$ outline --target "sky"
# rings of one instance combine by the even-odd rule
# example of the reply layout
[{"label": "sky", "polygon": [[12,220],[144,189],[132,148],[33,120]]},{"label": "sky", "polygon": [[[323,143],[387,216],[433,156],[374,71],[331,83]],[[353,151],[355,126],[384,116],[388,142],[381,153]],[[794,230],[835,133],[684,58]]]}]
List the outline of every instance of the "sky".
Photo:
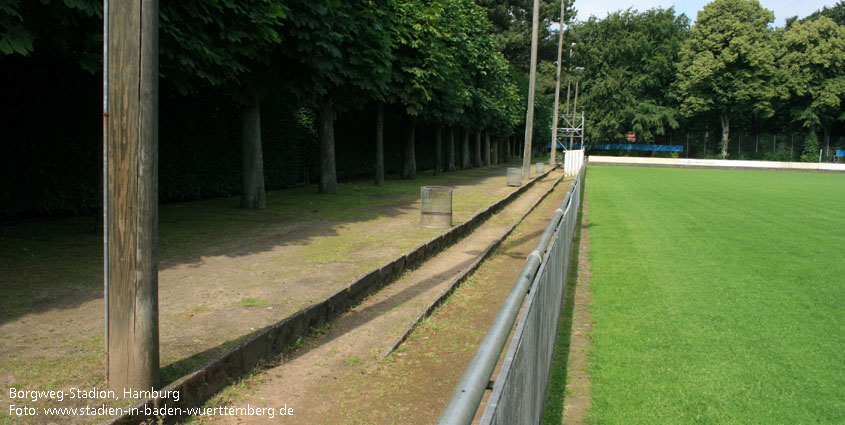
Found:
[{"label": "sky", "polygon": [[[668,8],[674,6],[676,13],[684,13],[694,22],[696,15],[710,0],[575,0],[574,5],[578,12],[577,20],[587,20],[591,14],[599,18],[603,18],[610,12],[631,7],[639,11],[643,11],[657,7]],[[763,7],[774,12],[775,17],[774,26],[783,27],[786,19],[796,15],[802,18],[825,6],[831,7],[836,4],[837,0],[759,0]]]}]

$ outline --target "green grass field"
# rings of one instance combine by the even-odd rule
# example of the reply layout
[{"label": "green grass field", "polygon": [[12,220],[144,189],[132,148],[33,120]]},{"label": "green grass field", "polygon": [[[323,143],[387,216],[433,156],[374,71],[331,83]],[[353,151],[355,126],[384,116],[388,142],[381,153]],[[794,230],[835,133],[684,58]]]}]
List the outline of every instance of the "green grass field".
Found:
[{"label": "green grass field", "polygon": [[845,174],[825,174],[612,167],[589,167],[587,193],[591,241],[594,341],[589,355],[593,405],[589,418],[595,424],[845,424]]}]

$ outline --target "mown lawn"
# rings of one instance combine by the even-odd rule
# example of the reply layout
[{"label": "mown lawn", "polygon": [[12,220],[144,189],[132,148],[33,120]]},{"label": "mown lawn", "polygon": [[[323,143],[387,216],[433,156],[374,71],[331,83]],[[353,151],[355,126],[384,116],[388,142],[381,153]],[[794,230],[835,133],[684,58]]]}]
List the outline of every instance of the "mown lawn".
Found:
[{"label": "mown lawn", "polygon": [[593,346],[589,354],[593,404],[589,422],[602,424],[845,424],[845,175],[798,173],[610,167],[590,166],[588,173],[589,230],[592,238]]}]

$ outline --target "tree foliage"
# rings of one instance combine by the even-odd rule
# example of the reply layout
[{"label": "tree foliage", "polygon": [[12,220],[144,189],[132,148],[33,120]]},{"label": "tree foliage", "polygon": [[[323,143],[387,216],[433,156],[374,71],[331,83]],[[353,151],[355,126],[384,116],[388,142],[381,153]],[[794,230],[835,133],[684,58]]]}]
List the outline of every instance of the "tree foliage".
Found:
[{"label": "tree foliage", "polygon": [[[454,52],[448,48],[446,34],[451,35],[455,29],[449,27],[450,22],[446,19],[443,2],[424,3],[411,0],[397,0],[394,5],[394,18],[396,22],[393,34],[396,41],[394,54],[395,58],[395,68],[390,84],[391,99],[403,106],[409,115],[416,116],[422,114],[434,97],[434,93],[439,87],[441,96],[460,95],[463,88],[454,65]],[[442,103],[448,103],[450,99],[444,98]],[[452,93],[456,88],[458,93]]]},{"label": "tree foliage", "polygon": [[690,36],[681,48],[676,88],[681,102],[681,112],[689,117],[704,116],[717,116],[722,124],[722,153],[726,154],[731,119],[751,115],[767,117],[774,113],[773,100],[782,94],[781,86],[776,83],[776,45],[773,38],[773,32],[768,26],[774,19],[773,13],[761,7],[757,0],[716,0],[704,6],[690,32]]},{"label": "tree foliage", "polygon": [[4,56],[13,55],[28,56],[36,50],[40,51],[45,58],[58,59],[69,59],[76,62],[84,69],[92,73],[101,68],[102,42],[102,2],[97,0],[0,0],[0,61]]},{"label": "tree foliage", "polygon": [[775,89],[770,83],[775,75],[775,46],[768,26],[773,20],[772,12],[762,8],[756,0],[717,0],[705,6],[698,16],[698,20],[691,30],[689,39],[684,43],[680,53],[678,80],[678,91],[681,98],[681,111],[688,115],[727,111],[732,114],[753,112],[761,116],[768,116],[773,112],[771,100],[775,97]]},{"label": "tree foliage", "polygon": [[161,75],[172,82],[184,93],[194,91],[198,85],[225,86],[238,90],[246,85],[258,85],[255,79],[270,62],[271,55],[266,54],[278,47],[282,40],[280,32],[286,17],[286,9],[279,0],[222,0],[216,1],[187,0],[175,2],[163,2],[160,12],[161,18],[160,29]]},{"label": "tree foliage", "polygon": [[592,17],[586,22],[573,26],[572,33],[576,43],[574,64],[584,67],[583,75],[578,76],[583,80],[584,94],[579,103],[589,110],[590,125],[588,129],[590,137],[600,140],[612,139],[633,130],[651,142],[654,135],[663,135],[678,127],[678,105],[666,92],[674,80],[680,47],[688,35],[689,23],[685,15],[675,16],[674,9],[650,9],[641,13],[631,9],[611,13],[603,20]]},{"label": "tree foliage", "polygon": [[[510,63],[522,72],[528,72],[530,57],[533,0],[474,0],[485,9],[493,30],[493,40],[496,44],[498,49]],[[542,60],[554,61],[556,57],[557,41],[552,32],[553,22],[560,23],[560,1],[540,0],[540,16],[538,56]],[[567,0],[565,13],[567,25],[573,21],[577,13],[572,0]]]},{"label": "tree foliage", "polygon": [[796,23],[784,33],[782,42],[783,50],[780,62],[790,93],[790,114],[793,120],[809,130],[828,129],[834,120],[845,120],[845,111],[841,108],[845,97],[845,28],[824,16],[815,19]]},{"label": "tree foliage", "polygon": [[809,21],[814,20],[820,17],[826,17],[840,25],[845,25],[845,0],[839,0],[835,5],[830,7],[826,6],[805,18],[803,21]]}]

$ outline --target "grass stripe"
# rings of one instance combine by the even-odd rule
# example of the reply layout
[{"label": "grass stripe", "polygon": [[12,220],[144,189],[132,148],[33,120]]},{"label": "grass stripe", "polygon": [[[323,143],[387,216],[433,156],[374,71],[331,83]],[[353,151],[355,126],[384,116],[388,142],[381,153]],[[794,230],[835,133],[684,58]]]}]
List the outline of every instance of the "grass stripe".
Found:
[{"label": "grass stripe", "polygon": [[845,257],[845,175],[614,167],[591,167],[588,180],[592,238],[594,346],[590,354],[593,401],[591,422],[605,424],[706,424],[845,423]]}]

